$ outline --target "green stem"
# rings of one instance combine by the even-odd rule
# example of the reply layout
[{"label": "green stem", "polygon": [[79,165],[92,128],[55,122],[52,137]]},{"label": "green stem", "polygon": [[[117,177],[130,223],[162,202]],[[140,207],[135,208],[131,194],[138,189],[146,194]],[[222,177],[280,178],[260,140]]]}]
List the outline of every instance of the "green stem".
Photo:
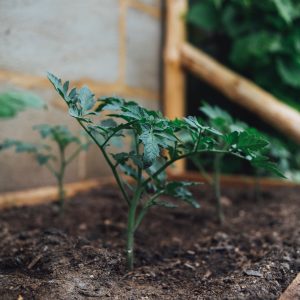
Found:
[{"label": "green stem", "polygon": [[136,207],[132,205],[130,205],[128,217],[127,230],[127,245],[126,249],[127,265],[129,270],[133,270],[134,260],[134,235],[135,217]]},{"label": "green stem", "polygon": [[223,209],[221,201],[221,195],[220,178],[221,166],[221,162],[223,155],[216,155],[214,161],[214,175],[213,184],[215,196],[216,204],[216,210],[217,212],[218,220],[222,225],[224,222],[224,216]]},{"label": "green stem", "polygon": [[186,153],[179,156],[175,158],[168,161],[151,176],[150,176],[145,180],[143,181],[142,186],[145,187],[151,180],[155,178],[168,167],[172,164],[178,160],[185,158],[201,153],[205,152],[210,153],[220,153],[225,154],[227,153],[237,157],[244,158],[244,157],[236,153],[229,152],[224,150],[201,150],[199,151]]},{"label": "green stem", "polygon": [[66,159],[66,165],[70,163],[78,156],[82,149],[82,146],[79,147],[70,155],[68,159]]},{"label": "green stem", "polygon": [[137,218],[136,219],[135,226],[135,230],[137,230],[141,223],[144,217],[150,208],[154,205],[155,205],[155,201],[158,197],[164,193],[164,190],[162,190],[156,194],[149,199],[144,205],[138,214]]},{"label": "green stem", "polygon": [[110,167],[112,171],[118,185],[120,189],[124,199],[126,200],[127,204],[130,204],[130,201],[127,193],[126,192],[124,185],[121,178],[120,178],[115,167],[111,161],[105,150],[102,146],[98,141],[84,125],[81,120],[77,119],[80,125],[85,131],[92,139],[99,148],[101,151],[106,161]]},{"label": "green stem", "polygon": [[135,119],[134,121],[128,122],[129,123],[119,125],[117,130],[114,130],[113,133],[111,133],[103,143],[101,146],[103,147],[107,146],[106,145],[112,137],[116,135],[116,133],[117,133],[122,130],[126,128],[127,129],[129,129],[127,128],[137,122]]},{"label": "green stem", "polygon": [[60,212],[63,213],[64,211],[65,194],[63,183],[63,179],[60,177],[58,177],[58,181],[59,195],[59,204]]},{"label": "green stem", "polygon": [[191,159],[194,164],[200,171],[200,172],[209,185],[213,185],[213,180],[211,176],[207,173],[202,164],[197,158],[193,157]]},{"label": "green stem", "polygon": [[66,165],[65,152],[63,147],[59,147],[60,159],[60,169],[58,174],[57,175],[58,184],[59,200],[60,213],[62,214],[64,211],[65,194],[64,189],[64,183],[63,185],[65,170]]},{"label": "green stem", "polygon": [[127,225],[127,244],[126,249],[127,265],[129,270],[133,270],[134,262],[134,243],[135,225],[135,221],[136,211],[140,198],[141,198],[142,190],[140,187],[138,187],[132,200],[129,205],[129,209]]}]

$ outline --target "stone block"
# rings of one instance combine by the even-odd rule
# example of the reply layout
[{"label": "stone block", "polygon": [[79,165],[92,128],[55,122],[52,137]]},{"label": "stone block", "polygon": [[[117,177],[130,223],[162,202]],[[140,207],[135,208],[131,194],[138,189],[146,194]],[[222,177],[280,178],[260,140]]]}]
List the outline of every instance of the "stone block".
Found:
[{"label": "stone block", "polygon": [[91,0],[87,1],[79,0],[11,0],[7,1],[0,1],[0,68],[18,72],[44,76],[47,70],[66,78],[73,79],[90,78],[107,82],[115,82],[118,77],[119,53],[119,36],[118,32],[119,16],[119,0]]},{"label": "stone block", "polygon": [[160,49],[160,21],[143,12],[130,7],[127,12],[126,51],[126,83],[130,86],[143,88],[155,91],[158,91],[159,87]]}]

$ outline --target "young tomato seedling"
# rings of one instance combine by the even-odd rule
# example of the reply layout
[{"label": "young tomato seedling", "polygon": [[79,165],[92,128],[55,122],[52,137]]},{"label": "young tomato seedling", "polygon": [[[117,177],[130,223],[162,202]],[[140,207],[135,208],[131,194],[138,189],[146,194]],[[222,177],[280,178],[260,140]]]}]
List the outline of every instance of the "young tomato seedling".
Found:
[{"label": "young tomato seedling", "polygon": [[234,148],[234,153],[244,153],[239,157],[248,160],[256,170],[266,170],[281,176],[283,176],[274,164],[270,162],[267,156],[265,156],[270,147],[268,142],[266,136],[260,133],[256,130],[248,127],[245,123],[234,120],[227,112],[216,106],[211,106],[205,103],[199,110],[208,117],[207,124],[222,133],[222,134],[217,137],[219,146],[224,151],[220,153],[213,153],[213,160],[212,167],[213,175],[210,175],[205,168],[205,162],[200,155],[191,156],[191,160],[200,171],[209,184],[213,187],[216,203],[216,210],[218,219],[221,224],[225,221],[221,198],[220,176],[222,164],[224,159],[224,155],[228,153],[232,154]]},{"label": "young tomato seedling", "polygon": [[[93,93],[86,87],[79,89],[74,88],[69,92],[69,82],[62,83],[60,79],[51,74],[47,75],[56,90],[65,101],[69,108],[69,114],[76,119],[98,147],[113,174],[122,196],[128,205],[127,236],[127,263],[129,270],[133,269],[134,257],[134,235],[148,211],[153,206],[175,207],[175,203],[161,198],[164,194],[182,200],[195,207],[200,207],[188,188],[195,183],[187,182],[169,182],[164,171],[177,160],[205,152],[223,153],[231,152],[235,155],[243,157],[243,153],[237,153],[233,147],[220,148],[217,137],[223,134],[207,126],[201,125],[196,118],[191,117],[180,120],[168,120],[159,112],[149,110],[140,106],[135,102],[113,97],[107,97],[96,100]],[[123,140],[128,142],[128,138],[132,138],[133,148],[126,152],[116,152],[112,145],[114,139]]]},{"label": "young tomato seedling", "polygon": [[[17,153],[21,153],[23,152],[32,153],[39,164],[46,167],[53,175],[57,179],[60,212],[62,213],[64,209],[65,198],[64,183],[64,178],[66,169],[71,162],[77,157],[82,150],[87,150],[90,143],[82,140],[71,132],[66,126],[60,125],[51,126],[46,124],[34,126],[34,129],[39,131],[41,138],[53,141],[57,146],[58,154],[47,144],[35,144],[14,140],[6,140],[2,145],[2,149],[13,147],[15,147]],[[67,156],[66,149],[73,144],[77,144],[76,148],[71,154]]]}]

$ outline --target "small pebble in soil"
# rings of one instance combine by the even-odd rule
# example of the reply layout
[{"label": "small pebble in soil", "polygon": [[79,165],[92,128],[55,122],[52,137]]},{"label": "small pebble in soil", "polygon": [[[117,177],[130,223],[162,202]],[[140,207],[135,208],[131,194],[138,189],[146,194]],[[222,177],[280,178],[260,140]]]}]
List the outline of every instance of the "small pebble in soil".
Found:
[{"label": "small pebble in soil", "polygon": [[253,270],[244,270],[244,273],[249,276],[262,277],[263,277],[263,274],[261,272]]}]

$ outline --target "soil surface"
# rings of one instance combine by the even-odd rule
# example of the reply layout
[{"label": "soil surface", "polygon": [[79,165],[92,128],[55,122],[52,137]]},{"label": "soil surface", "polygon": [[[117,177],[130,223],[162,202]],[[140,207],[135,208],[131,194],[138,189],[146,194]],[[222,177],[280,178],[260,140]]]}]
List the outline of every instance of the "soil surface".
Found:
[{"label": "soil surface", "polygon": [[126,225],[126,207],[119,198],[117,190],[111,187],[104,188],[76,196],[68,203],[63,217],[58,216],[55,204],[49,204],[32,207],[12,208],[0,212],[0,299],[30,300],[35,299],[196,299],[277,299],[300,270],[300,234],[299,189],[277,188],[262,192],[260,200],[254,200],[252,189],[224,188],[226,224],[221,226],[216,222],[213,201],[210,191],[203,187],[195,191],[202,206],[199,210],[183,205],[176,209],[154,208],[146,218],[136,234],[136,269],[132,272],[127,272],[125,265],[124,252]]}]

